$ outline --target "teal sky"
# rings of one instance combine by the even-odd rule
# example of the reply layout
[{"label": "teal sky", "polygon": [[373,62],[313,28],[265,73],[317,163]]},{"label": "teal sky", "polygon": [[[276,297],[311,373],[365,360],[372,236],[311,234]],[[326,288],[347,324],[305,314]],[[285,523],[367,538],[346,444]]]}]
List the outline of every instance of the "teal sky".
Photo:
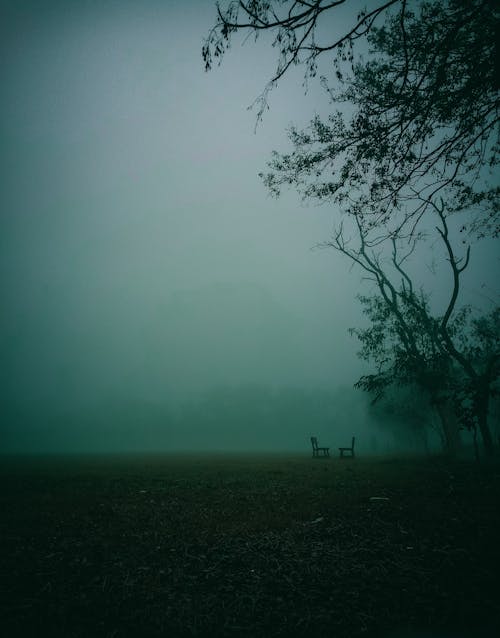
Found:
[{"label": "teal sky", "polygon": [[[346,330],[351,325],[352,283],[346,265],[329,252],[310,250],[331,232],[331,212],[324,208],[303,209],[293,193],[278,202],[269,198],[258,177],[272,149],[285,142],[285,128],[292,120],[306,122],[321,95],[312,91],[305,97],[299,72],[272,95],[270,112],[254,134],[255,113],[246,109],[265,84],[273,59],[263,48],[236,46],[221,68],[205,74],[201,57],[202,40],[215,17],[211,1],[172,3],[72,2],[40,4],[17,2],[4,6],[2,87],[2,139],[1,264],[4,311],[2,319],[4,337],[15,368],[22,367],[23,385],[32,377],[34,393],[57,377],[55,362],[69,345],[78,352],[78,341],[91,342],[93,333],[125,357],[125,343],[135,355],[145,331],[162,331],[157,309],[171,305],[171,296],[180,291],[204,291],[217,284],[260,287],[279,310],[293,348],[308,353],[301,366],[303,378],[324,383],[352,381],[358,366]],[[34,342],[39,353],[26,369],[23,362]],[[227,371],[228,378],[238,381],[238,370]],[[290,381],[287,364],[281,382]],[[19,372],[8,377],[17,387]],[[24,355],[15,350],[13,335]],[[237,329],[246,331],[244,317]]]},{"label": "teal sky", "polygon": [[110,395],[162,400],[217,385],[259,383],[276,386],[323,387],[352,386],[362,369],[347,329],[361,322],[356,296],[360,277],[336,253],[310,249],[329,237],[335,212],[330,207],[303,207],[293,191],[278,201],[270,199],[258,177],[272,150],[286,148],[286,127],[292,122],[304,124],[327,104],[317,85],[304,94],[301,69],[291,74],[271,96],[269,111],[254,134],[256,112],[246,110],[265,85],[275,61],[270,48],[236,43],[219,68],[205,74],[201,57],[202,40],[215,19],[214,3],[206,0],[120,2],[90,1],[41,2],[3,1],[0,18],[1,81],[0,126],[0,266],[2,377],[2,400],[92,401]]}]

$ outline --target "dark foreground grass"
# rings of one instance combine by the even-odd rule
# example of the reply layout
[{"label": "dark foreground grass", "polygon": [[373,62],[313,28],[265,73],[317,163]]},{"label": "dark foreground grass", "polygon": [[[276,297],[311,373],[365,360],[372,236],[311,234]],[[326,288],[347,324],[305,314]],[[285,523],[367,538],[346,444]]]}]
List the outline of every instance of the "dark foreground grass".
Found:
[{"label": "dark foreground grass", "polygon": [[483,468],[467,463],[450,465],[438,459],[321,460],[279,457],[143,457],[2,459],[0,503],[1,562],[1,631],[4,636],[98,637],[199,636],[203,637],[330,636],[438,637],[495,636],[500,625],[500,472],[497,466]]}]

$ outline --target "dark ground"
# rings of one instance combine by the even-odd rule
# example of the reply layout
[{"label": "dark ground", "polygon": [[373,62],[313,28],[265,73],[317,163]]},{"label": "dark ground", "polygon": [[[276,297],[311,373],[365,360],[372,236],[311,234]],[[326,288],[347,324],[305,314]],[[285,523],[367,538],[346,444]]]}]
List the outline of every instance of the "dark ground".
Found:
[{"label": "dark ground", "polygon": [[363,636],[395,638],[496,636],[500,621],[500,467],[465,463],[450,465],[439,459],[330,460],[280,457],[107,457],[3,458],[1,463],[0,524],[0,603],[3,637],[25,637],[202,637],[333,636],[337,638]]}]

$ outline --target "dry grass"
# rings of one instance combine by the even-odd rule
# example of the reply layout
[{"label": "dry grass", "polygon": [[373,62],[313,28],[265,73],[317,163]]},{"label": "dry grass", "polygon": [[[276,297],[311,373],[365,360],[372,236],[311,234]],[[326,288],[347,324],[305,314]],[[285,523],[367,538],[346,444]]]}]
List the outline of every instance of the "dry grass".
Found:
[{"label": "dry grass", "polygon": [[319,460],[281,457],[186,457],[147,456],[41,459],[4,459],[2,466],[3,489],[0,498],[2,622],[5,636],[97,637],[176,636],[311,636],[489,636],[500,619],[500,602],[497,594],[500,563],[500,468],[480,468],[467,463],[450,465],[438,459]]}]

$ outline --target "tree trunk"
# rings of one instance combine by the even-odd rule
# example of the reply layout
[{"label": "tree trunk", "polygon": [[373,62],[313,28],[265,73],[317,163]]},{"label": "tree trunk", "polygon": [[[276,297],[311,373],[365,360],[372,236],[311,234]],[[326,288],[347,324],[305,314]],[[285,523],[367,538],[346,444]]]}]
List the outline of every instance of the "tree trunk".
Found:
[{"label": "tree trunk", "polygon": [[489,394],[487,389],[485,390],[481,388],[476,395],[475,409],[478,422],[478,427],[482,437],[485,456],[490,459],[494,454],[494,448],[493,437],[492,437],[488,422]]},{"label": "tree trunk", "polygon": [[443,400],[438,400],[435,403],[438,414],[440,418],[445,445],[444,446],[444,452],[452,458],[456,457],[461,446],[460,434],[457,420],[449,401]]},{"label": "tree trunk", "polygon": [[475,459],[478,463],[480,459],[478,446],[477,441],[477,428],[474,424],[473,429],[473,440]]}]

